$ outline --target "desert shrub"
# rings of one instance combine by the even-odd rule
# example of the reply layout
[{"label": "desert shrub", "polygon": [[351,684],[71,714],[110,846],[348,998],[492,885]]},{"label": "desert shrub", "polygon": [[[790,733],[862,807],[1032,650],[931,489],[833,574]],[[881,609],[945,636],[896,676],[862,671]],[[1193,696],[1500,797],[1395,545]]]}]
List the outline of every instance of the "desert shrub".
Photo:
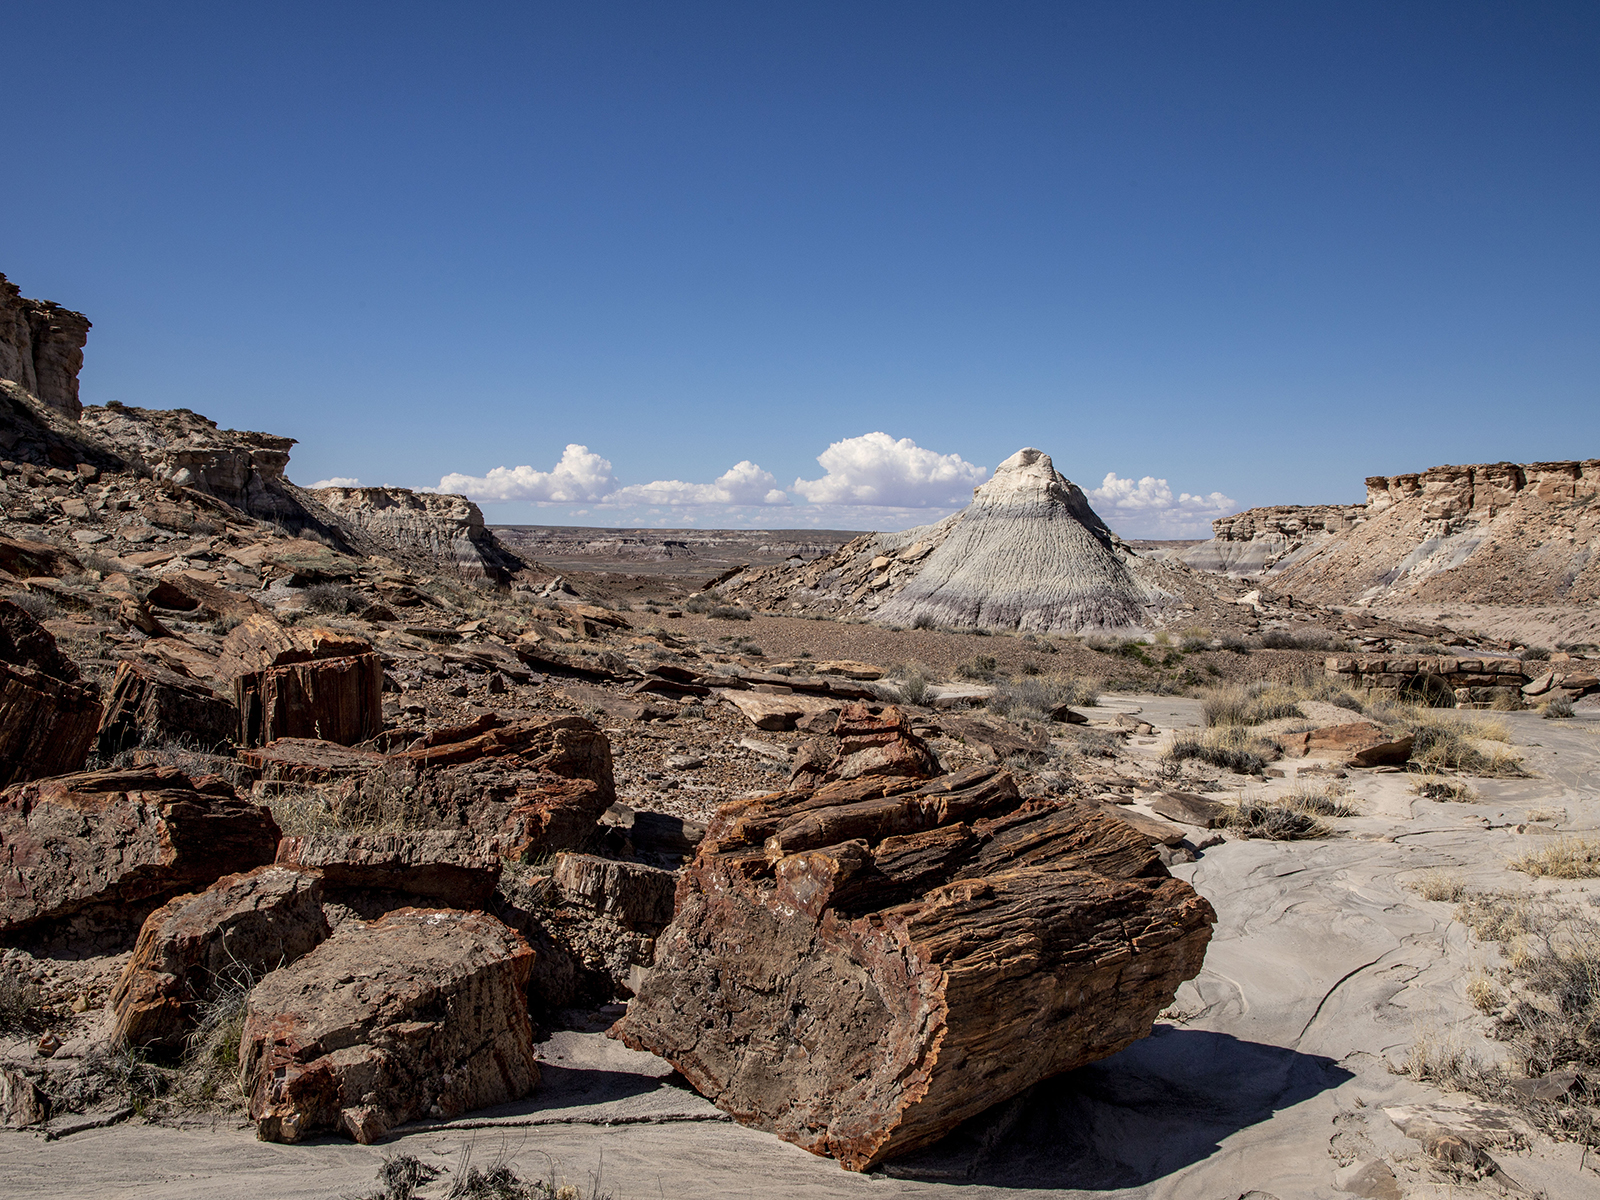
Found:
[{"label": "desert shrub", "polygon": [[1298,783],[1278,802],[1285,806],[1312,816],[1335,817],[1347,817],[1359,815],[1360,810],[1347,799],[1343,786],[1331,781],[1323,784]]},{"label": "desert shrub", "polygon": [[993,655],[976,655],[971,659],[958,665],[954,672],[961,678],[977,681],[987,681],[992,679],[997,669],[998,663]]},{"label": "desert shrub", "polygon": [[1250,739],[1245,728],[1240,726],[1231,726],[1178,735],[1164,757],[1173,764],[1193,759],[1242,774],[1257,774],[1264,770],[1267,760],[1262,753],[1266,746]]},{"label": "desert shrub", "polygon": [[1263,633],[1260,638],[1260,647],[1268,649],[1284,649],[1330,651],[1343,651],[1349,648],[1348,642],[1319,629],[1298,630],[1276,629]]},{"label": "desert shrub", "polygon": [[1305,714],[1298,708],[1298,697],[1281,685],[1270,683],[1259,683],[1248,686],[1217,689],[1206,697],[1201,707],[1207,727],[1256,725],[1268,721],[1288,717],[1303,718]]},{"label": "desert shrub", "polygon": [[1219,640],[1218,648],[1224,650],[1242,654],[1249,654],[1256,648],[1249,640],[1237,635],[1224,635]]},{"label": "desert shrub", "polygon": [[1325,837],[1333,832],[1332,827],[1315,815],[1280,801],[1265,802],[1241,801],[1226,819],[1227,826],[1244,837],[1277,840],[1301,840]]},{"label": "desert shrub", "polygon": [[1548,648],[1531,646],[1524,649],[1519,656],[1522,661],[1529,662],[1547,661],[1552,653]]},{"label": "desert shrub", "polygon": [[744,621],[752,621],[753,615],[750,610],[739,606],[727,605],[717,605],[709,609],[708,616],[713,619]]},{"label": "desert shrub", "polygon": [[1565,837],[1554,840],[1549,844],[1515,857],[1508,861],[1509,868],[1537,877],[1571,879],[1600,877],[1600,840]]},{"label": "desert shrub", "polygon": [[887,688],[895,694],[889,698],[896,702],[920,706],[928,703],[930,696],[930,678],[926,669],[919,664],[908,666],[902,666],[892,673],[900,682]]},{"label": "desert shrub", "polygon": [[184,1055],[181,1085],[191,1103],[223,1103],[234,1105],[244,1102],[245,1089],[239,1068],[239,1054],[248,992],[255,980],[246,973],[227,982],[223,988],[199,1010],[197,1027],[190,1036]]},{"label": "desert shrub", "polygon": [[1034,675],[998,683],[995,694],[987,703],[987,707],[998,714],[1019,719],[1047,720],[1051,712],[1062,705],[1087,705],[1096,697],[1093,684],[1073,677]]},{"label": "desert shrub", "polygon": [[40,592],[25,591],[11,595],[9,599],[38,621],[53,619],[59,616],[61,611],[56,601],[48,595]]},{"label": "desert shrub", "polygon": [[25,1034],[38,1031],[45,1025],[41,1008],[42,999],[38,989],[17,971],[7,970],[0,973],[0,1034]]},{"label": "desert shrub", "polygon": [[1501,1007],[1505,999],[1504,994],[1486,974],[1480,973],[1470,979],[1467,985],[1467,995],[1470,1002],[1482,1012],[1492,1012]]},{"label": "desert shrub", "polygon": [[1544,719],[1569,719],[1575,717],[1575,708],[1573,702],[1565,697],[1558,697],[1548,701],[1539,707],[1541,715]]},{"label": "desert shrub", "polygon": [[360,602],[349,590],[338,584],[323,582],[306,587],[302,593],[303,607],[310,612],[327,615],[341,615],[349,612]]},{"label": "desert shrub", "polygon": [[1365,704],[1351,693],[1341,689],[1326,697],[1326,702],[1358,714],[1364,712]]},{"label": "desert shrub", "polygon": [[1415,735],[1411,761],[1421,770],[1432,774],[1446,769],[1461,770],[1472,774],[1513,776],[1522,774],[1521,757],[1503,746],[1484,747],[1485,742],[1509,743],[1510,731],[1501,720],[1466,721],[1443,710],[1400,706],[1397,723],[1402,731]]},{"label": "desert shrub", "polygon": [[1473,802],[1478,797],[1464,781],[1449,779],[1437,776],[1426,776],[1412,783],[1412,790],[1417,794],[1428,799],[1459,802]]},{"label": "desert shrub", "polygon": [[1428,872],[1409,886],[1425,900],[1458,903],[1468,895],[1467,885],[1461,876],[1447,871],[1436,870]]},{"label": "desert shrub", "polygon": [[689,597],[684,602],[682,606],[685,611],[700,614],[705,614],[710,612],[714,605],[714,599],[702,594]]}]

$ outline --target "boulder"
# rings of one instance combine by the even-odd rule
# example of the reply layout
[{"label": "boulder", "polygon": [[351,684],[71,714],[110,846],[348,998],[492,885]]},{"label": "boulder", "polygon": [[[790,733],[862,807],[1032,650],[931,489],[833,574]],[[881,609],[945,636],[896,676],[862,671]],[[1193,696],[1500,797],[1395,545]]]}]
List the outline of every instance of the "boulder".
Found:
[{"label": "boulder", "polygon": [[502,871],[499,857],[484,851],[478,839],[466,830],[428,830],[387,833],[321,833],[283,837],[278,845],[277,864],[319,871],[330,889],[384,889],[426,898],[452,908],[479,909],[487,905]]},{"label": "boulder", "polygon": [[572,991],[566,1002],[604,1003],[620,996],[631,996],[638,982],[653,963],[657,937],[673,917],[676,873],[636,863],[622,862],[585,854],[558,854],[543,901],[531,914],[554,953],[565,956],[572,963]]},{"label": "boulder", "polygon": [[180,1050],[201,1006],[229,989],[245,986],[308,953],[330,935],[322,910],[323,882],[318,872],[274,865],[223,877],[205,891],[173,899],[146,918],[130,960],[108,999],[114,1041],[140,1047]]},{"label": "boulder", "polygon": [[19,1071],[0,1066],[0,1128],[20,1129],[41,1125],[50,1117],[50,1107],[47,1096],[33,1081]]},{"label": "boulder", "polygon": [[1288,757],[1318,756],[1325,757],[1340,757],[1386,741],[1382,728],[1371,721],[1358,721],[1294,733],[1274,735]]},{"label": "boulder", "polygon": [[422,1117],[450,1118],[467,1111],[520,1099],[534,1089],[538,1076],[526,990],[534,955],[523,938],[491,915],[450,910],[404,908],[373,922],[349,921],[314,950],[259,982],[248,995],[240,1054],[250,1116],[262,1141],[296,1142],[323,1131],[341,1132],[365,1144],[381,1139],[391,1127]]},{"label": "boulder", "polygon": [[938,775],[940,767],[937,759],[924,741],[912,732],[910,721],[898,707],[889,706],[875,717],[865,704],[853,703],[842,708],[833,734],[839,739],[836,756],[827,773],[829,779],[851,779],[863,776],[900,776],[922,779]]},{"label": "boulder", "polygon": [[0,599],[0,785],[80,770],[84,766],[101,720],[102,708],[96,688],[80,681],[77,669],[60,652],[53,637],[31,615],[11,601]]},{"label": "boulder", "polygon": [[657,942],[655,968],[610,1036],[669,1059],[699,1091],[736,1118],[859,1171],[931,1143],[968,1118],[1050,1076],[1105,1057],[1144,1037],[1181,982],[1198,974],[1215,915],[1206,900],[1165,872],[1147,838],[1086,804],[1022,799],[1010,775],[985,766],[922,783],[902,777],[870,776],[725,804],[679,884],[675,919]]},{"label": "boulder", "polygon": [[1346,760],[1346,766],[1361,768],[1391,765],[1396,766],[1401,765],[1409,761],[1414,746],[1415,738],[1411,733],[1400,738],[1383,741],[1359,750]]},{"label": "boulder", "polygon": [[1016,755],[1032,763],[1042,762],[1049,757],[1049,740],[1042,733],[1026,738],[1020,731],[1006,723],[968,716],[945,715],[938,718],[939,725],[948,736],[952,736],[981,751],[983,755],[993,761],[1004,762]]},{"label": "boulder", "polygon": [[239,742],[257,746],[283,737],[316,738],[351,746],[372,737],[383,729],[381,660],[374,652],[291,663],[240,675],[233,679],[233,696],[239,715]]},{"label": "boulder", "polygon": [[1176,846],[1185,839],[1184,830],[1177,826],[1128,807],[1102,803],[1099,807],[1105,816],[1124,823],[1155,845],[1171,847]]},{"label": "boulder", "polygon": [[94,909],[97,922],[131,933],[152,909],[175,895],[206,887],[220,877],[271,862],[280,834],[269,812],[239,798],[226,782],[212,775],[191,780],[175,767],[150,766],[119,770],[94,771],[14,785],[0,792],[0,939],[9,944],[36,927]]},{"label": "boulder", "polygon": [[144,744],[173,740],[181,736],[196,739],[206,750],[231,741],[237,735],[240,716],[232,701],[220,696],[204,683],[155,664],[126,659],[118,663],[110,695],[98,732],[98,749],[103,757]]},{"label": "boulder", "polygon": [[755,728],[772,732],[793,730],[800,719],[810,714],[838,710],[840,704],[817,697],[792,693],[780,694],[742,689],[718,688],[715,694],[740,712]]},{"label": "boulder", "polygon": [[1175,821],[1208,829],[1217,828],[1225,824],[1233,806],[1202,796],[1180,791],[1164,791],[1150,802],[1150,808],[1156,813]]}]

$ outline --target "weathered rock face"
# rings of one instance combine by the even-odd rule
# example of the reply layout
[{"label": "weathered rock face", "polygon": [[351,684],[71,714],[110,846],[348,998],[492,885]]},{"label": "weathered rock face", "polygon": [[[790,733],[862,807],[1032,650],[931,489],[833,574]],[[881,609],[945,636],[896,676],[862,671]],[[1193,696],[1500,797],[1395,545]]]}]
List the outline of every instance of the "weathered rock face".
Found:
[{"label": "weathered rock face", "polygon": [[479,507],[461,495],[420,493],[405,488],[353,487],[310,489],[311,493],[334,514],[376,538],[401,550],[425,555],[451,565],[466,578],[505,582],[523,563],[501,545],[486,527]]},{"label": "weathered rock face", "polygon": [[211,495],[251,516],[296,520],[305,514],[287,490],[284,473],[295,439],[263,433],[219,429],[214,421],[187,410],[153,410],[117,405],[84,409],[79,422],[130,460],[144,465],[154,477]]},{"label": "weathered rock face", "polygon": [[525,940],[492,916],[448,910],[399,909],[374,922],[349,921],[313,951],[263,980],[248,997],[240,1060],[249,1091],[249,1113],[263,1141],[295,1142],[320,1131],[340,1131],[365,1144],[376,1140],[396,1124],[427,1115],[446,1117],[519,1098],[530,1092],[539,1080],[525,992],[534,957]]},{"label": "weathered rock face", "polygon": [[941,772],[938,760],[922,739],[912,732],[910,722],[897,706],[889,706],[876,716],[863,704],[855,703],[844,706],[832,732],[838,739],[837,755],[823,777],[827,779],[852,779],[870,775],[902,776],[914,779],[927,779]]},{"label": "weathered rock face", "polygon": [[101,719],[102,708],[97,689],[80,681],[78,670],[58,651],[53,637],[24,610],[8,600],[0,599],[0,785],[79,770],[85,763]]},{"label": "weathered rock face", "polygon": [[48,301],[23,299],[19,288],[0,273],[0,379],[9,379],[26,389],[51,408],[75,420],[81,411],[78,376],[83,364],[83,350],[91,324],[85,316]]},{"label": "weathered rock face", "polygon": [[201,893],[178,897],[151,914],[142,927],[132,956],[110,998],[114,1039],[134,1046],[179,1049],[194,1023],[198,1007],[230,987],[244,986],[307,954],[330,935],[323,913],[323,881],[317,872],[282,866],[264,866],[246,873],[226,876]]},{"label": "weathered rock face", "polygon": [[1213,538],[1180,554],[1181,560],[1196,569],[1239,576],[1252,575],[1285,568],[1333,535],[1348,531],[1368,514],[1365,505],[1264,506],[1212,521]]},{"label": "weathered rock face", "polygon": [[1565,604],[1600,600],[1600,559],[1591,552],[1600,531],[1600,459],[1519,464],[1503,463],[1435,467],[1421,473],[1367,478],[1365,505],[1257,509],[1213,522],[1215,538],[1182,555],[1192,566],[1241,574],[1252,570],[1270,573],[1275,591],[1320,604],[1397,603]]},{"label": "weathered rock face", "polygon": [[105,924],[134,930],[154,906],[177,894],[208,886],[219,877],[271,862],[280,834],[268,811],[240,799],[226,782],[213,776],[191,780],[172,766],[86,772],[14,785],[0,792],[0,938],[10,942],[44,923],[71,917],[92,908]]},{"label": "weathered rock face", "polygon": [[426,898],[453,908],[484,908],[492,896],[501,871],[501,859],[483,851],[479,839],[464,829],[387,833],[326,833],[283,837],[278,846],[277,864],[320,871],[329,888],[383,889]]},{"label": "weathered rock face", "polygon": [[723,806],[679,886],[675,920],[658,942],[655,968],[611,1036],[669,1058],[696,1088],[742,1122],[768,1130],[856,1171],[932,1142],[963,1120],[1046,1077],[1107,1056],[1145,1035],[1181,981],[1197,975],[1216,915],[1189,886],[1169,877],[1145,836],[1083,804],[1021,800],[1009,774],[976,768],[927,783],[872,776]]},{"label": "weathered rock face", "polygon": [[222,677],[231,679],[232,698],[238,714],[238,741],[255,747],[280,738],[313,738],[351,746],[382,731],[382,665],[370,644],[361,639],[318,628],[284,627],[266,615],[252,615],[229,633],[223,642],[217,670]]}]

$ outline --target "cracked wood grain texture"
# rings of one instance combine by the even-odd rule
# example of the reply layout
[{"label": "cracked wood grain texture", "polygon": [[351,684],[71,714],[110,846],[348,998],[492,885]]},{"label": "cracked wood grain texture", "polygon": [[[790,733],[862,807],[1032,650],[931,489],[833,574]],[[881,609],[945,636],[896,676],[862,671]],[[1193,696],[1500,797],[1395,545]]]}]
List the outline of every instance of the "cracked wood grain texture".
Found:
[{"label": "cracked wood grain texture", "polygon": [[1207,901],[1167,873],[1144,836],[1084,804],[1023,799],[1009,773],[981,767],[927,782],[879,777],[772,795],[723,806],[679,886],[675,919],[658,943],[657,966],[611,1036],[669,1059],[697,1089],[734,1117],[860,1171],[935,1141],[966,1119],[1048,1077],[1110,1055],[1149,1033],[1154,1017],[1199,970],[1216,916]]}]

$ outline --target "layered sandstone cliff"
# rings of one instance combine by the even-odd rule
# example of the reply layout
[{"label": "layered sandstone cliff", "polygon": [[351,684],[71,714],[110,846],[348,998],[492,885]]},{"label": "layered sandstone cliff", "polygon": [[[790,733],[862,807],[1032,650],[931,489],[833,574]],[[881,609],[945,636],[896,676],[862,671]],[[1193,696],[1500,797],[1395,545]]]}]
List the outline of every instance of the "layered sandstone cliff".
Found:
[{"label": "layered sandstone cliff", "polygon": [[30,392],[52,409],[74,419],[80,411],[78,375],[83,363],[83,352],[91,322],[83,315],[50,302],[22,298],[19,288],[0,273],[0,379],[8,379]]},{"label": "layered sandstone cliff", "polygon": [[425,555],[450,565],[465,578],[504,582],[524,564],[502,546],[485,526],[479,507],[461,495],[424,493],[396,487],[332,487],[309,490],[329,511],[377,539],[403,551]]},{"label": "layered sandstone cliff", "polygon": [[1215,538],[1183,555],[1192,566],[1238,574],[1266,572],[1275,590],[1319,604],[1394,602],[1518,605],[1591,603],[1600,598],[1600,459],[1542,462],[1437,466],[1421,473],[1368,477],[1366,505],[1258,509],[1214,522]]}]

